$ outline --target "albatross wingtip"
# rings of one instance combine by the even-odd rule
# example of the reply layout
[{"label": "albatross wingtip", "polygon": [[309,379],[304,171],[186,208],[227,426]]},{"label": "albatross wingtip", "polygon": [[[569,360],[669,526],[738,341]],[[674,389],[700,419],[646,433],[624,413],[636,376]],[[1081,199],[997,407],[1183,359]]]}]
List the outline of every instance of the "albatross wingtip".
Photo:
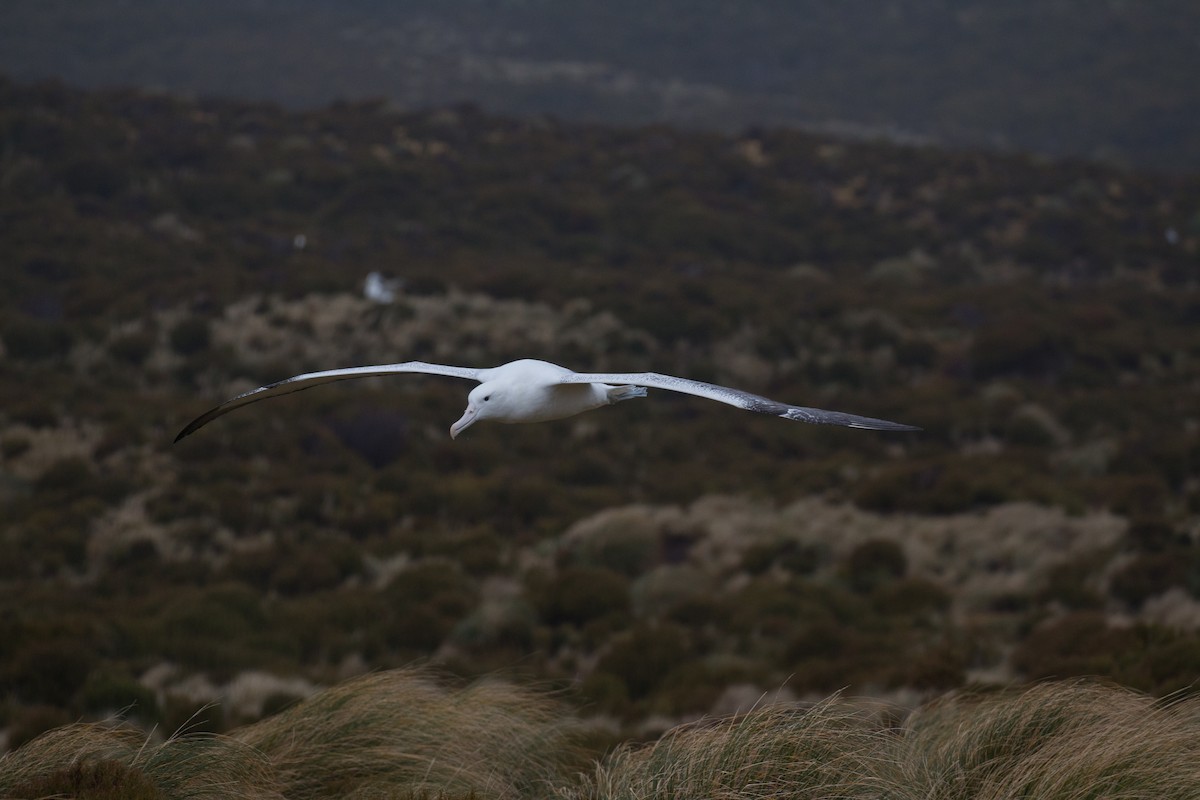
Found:
[{"label": "albatross wingtip", "polygon": [[897,423],[884,420],[873,420],[867,423],[850,424],[848,427],[872,430],[905,432],[923,431],[922,427],[901,423]]},{"label": "albatross wingtip", "polygon": [[213,419],[223,410],[219,406],[218,408],[204,414],[191,421],[180,431],[174,439],[172,443],[177,443],[194,433]]},{"label": "albatross wingtip", "polygon": [[190,424],[179,432],[173,440],[172,444],[176,444],[194,432],[198,426]]}]

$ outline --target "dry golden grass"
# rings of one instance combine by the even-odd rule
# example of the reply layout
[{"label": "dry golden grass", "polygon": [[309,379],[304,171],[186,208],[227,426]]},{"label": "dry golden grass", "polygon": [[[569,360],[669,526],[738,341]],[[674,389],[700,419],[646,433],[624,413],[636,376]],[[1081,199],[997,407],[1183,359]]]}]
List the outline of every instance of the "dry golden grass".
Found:
[{"label": "dry golden grass", "polygon": [[1084,682],[1050,683],[1010,692],[947,696],[891,726],[879,706],[834,697],[807,708],[775,705],[723,720],[698,722],[672,730],[650,746],[622,746],[584,774],[572,737],[581,725],[544,694],[492,681],[449,690],[419,670],[399,670],[351,680],[226,737],[180,735],[158,744],[131,730],[80,724],[53,731],[0,758],[0,798],[78,797],[127,800],[251,798],[305,800],[324,798],[506,798],[728,800],[847,798],[906,800],[1098,800],[1102,798],[1194,799],[1200,786],[1200,699],[1160,702],[1120,688]]},{"label": "dry golden grass", "polygon": [[615,752],[578,786],[562,789],[560,796],[574,800],[606,800],[610,798],[708,798],[726,800],[760,798],[884,796],[881,776],[887,772],[874,762],[885,753],[884,740],[871,716],[850,704],[834,698],[805,711],[775,707],[756,710],[742,717],[718,723],[688,725],[667,733],[655,744],[641,748],[624,747]]},{"label": "dry golden grass", "polygon": [[1194,699],[1168,704],[1122,689],[1082,682],[1041,684],[1015,695],[968,696],[937,703],[914,715],[904,727],[894,784],[910,790],[895,797],[936,798],[1083,800],[1087,798],[1194,798],[1200,795],[1200,702]]},{"label": "dry golden grass", "polygon": [[676,798],[888,798],[892,800],[1081,800],[1105,798],[1196,798],[1200,789],[1200,703],[1194,700],[1165,705],[1123,689],[1080,682],[1039,685],[1019,692],[946,698],[911,716],[902,726],[891,730],[853,704],[833,699],[803,711],[763,709],[726,723],[681,728],[644,749],[619,749],[577,786],[561,790],[561,797],[576,800]]},{"label": "dry golden grass", "polygon": [[274,789],[273,770],[263,754],[231,738],[203,735],[181,735],[157,744],[147,740],[143,732],[91,724],[77,724],[53,730],[0,758],[0,796],[9,800],[55,797],[75,797],[102,800],[146,800],[184,798],[191,800],[270,800],[281,797]]},{"label": "dry golden grass", "polygon": [[546,695],[495,681],[481,681],[460,690],[448,690],[418,670],[396,670],[356,678],[319,694],[275,716],[237,731],[234,738],[262,753],[274,770],[281,792],[288,798],[476,797],[501,799],[545,796],[552,781],[561,776],[562,767],[578,758],[570,741],[580,724]]}]

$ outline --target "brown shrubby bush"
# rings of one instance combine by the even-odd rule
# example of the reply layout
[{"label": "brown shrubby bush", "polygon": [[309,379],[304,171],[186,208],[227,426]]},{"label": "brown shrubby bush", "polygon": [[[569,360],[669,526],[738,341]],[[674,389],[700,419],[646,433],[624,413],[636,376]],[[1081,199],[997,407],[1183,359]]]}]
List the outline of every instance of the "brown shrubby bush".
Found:
[{"label": "brown shrubby bush", "polygon": [[45,639],[28,641],[24,646],[15,647],[2,672],[4,689],[25,704],[69,707],[77,693],[83,688],[90,673],[98,662],[98,657],[88,642],[72,638]]},{"label": "brown shrubby bush", "polygon": [[1194,691],[1195,676],[1200,668],[1200,650],[1193,635],[1157,625],[1140,623],[1129,627],[1114,627],[1099,614],[1086,612],[1067,615],[1038,627],[1018,647],[1013,656],[1014,666],[1028,678],[1083,676],[1101,676],[1140,690],[1157,694]]},{"label": "brown shrubby bush", "polygon": [[647,698],[658,688],[673,682],[673,671],[687,663],[692,655],[690,637],[687,631],[678,625],[668,623],[656,624],[639,623],[613,638],[611,645],[601,657],[596,667],[596,672],[614,675],[623,684],[631,701],[636,702]]},{"label": "brown shrubby bush", "polygon": [[622,575],[601,567],[565,567],[552,576],[536,576],[530,586],[530,596],[541,618],[550,625],[581,625],[598,618],[610,615],[624,617],[629,611],[629,580]]},{"label": "brown shrubby bush", "polygon": [[845,564],[845,569],[848,582],[853,589],[860,592],[869,592],[878,588],[886,583],[903,577],[907,571],[907,560],[901,546],[893,541],[878,539],[864,542],[852,550]]},{"label": "brown shrubby bush", "polygon": [[1140,554],[1127,563],[1111,576],[1109,586],[1111,595],[1137,609],[1151,596],[1160,594],[1173,587],[1180,586],[1190,588],[1189,583],[1193,582],[1200,569],[1196,555],[1187,551]]},{"label": "brown shrubby bush", "polygon": [[195,355],[208,348],[211,341],[211,329],[209,319],[197,316],[191,316],[181,319],[168,333],[168,341],[173,351],[179,355],[187,357]]},{"label": "brown shrubby bush", "polygon": [[0,333],[7,354],[12,358],[33,362],[62,358],[66,356],[70,349],[74,339],[72,331],[65,323],[33,319],[17,319],[6,323]]}]

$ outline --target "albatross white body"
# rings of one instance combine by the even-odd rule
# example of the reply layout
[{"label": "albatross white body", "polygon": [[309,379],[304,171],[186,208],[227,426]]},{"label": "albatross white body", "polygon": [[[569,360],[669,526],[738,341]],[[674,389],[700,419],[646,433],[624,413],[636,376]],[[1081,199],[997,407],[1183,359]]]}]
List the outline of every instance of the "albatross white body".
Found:
[{"label": "albatross white body", "polygon": [[658,388],[706,398],[753,412],[769,414],[791,420],[876,430],[906,431],[920,430],[914,426],[839,412],[790,405],[732,388],[656,373],[577,373],[552,363],[525,358],[492,368],[481,369],[414,362],[337,369],[303,374],[238,395],[194,420],[175,437],[177,442],[214,419],[249,403],[339,380],[407,373],[420,373],[452,376],[480,382],[469,394],[467,407],[462,417],[449,428],[452,439],[480,420],[490,420],[506,423],[532,423],[565,418],[606,405],[647,395],[647,388]]},{"label": "albatross white body", "polygon": [[468,404],[463,416],[449,429],[452,439],[477,420],[488,419],[504,423],[531,423],[561,419],[622,400],[647,395],[644,388],[632,386],[617,386],[601,383],[563,382],[574,374],[570,370],[544,361],[525,359],[480,372],[481,384],[468,394]]}]

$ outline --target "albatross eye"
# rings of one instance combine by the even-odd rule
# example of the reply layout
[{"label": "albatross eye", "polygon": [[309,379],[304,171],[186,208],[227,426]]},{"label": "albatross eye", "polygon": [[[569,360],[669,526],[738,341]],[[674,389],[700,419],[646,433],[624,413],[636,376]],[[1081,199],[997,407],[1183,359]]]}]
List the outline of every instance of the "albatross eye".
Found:
[{"label": "albatross eye", "polygon": [[483,397],[484,402],[489,401],[490,401],[490,395]]}]

